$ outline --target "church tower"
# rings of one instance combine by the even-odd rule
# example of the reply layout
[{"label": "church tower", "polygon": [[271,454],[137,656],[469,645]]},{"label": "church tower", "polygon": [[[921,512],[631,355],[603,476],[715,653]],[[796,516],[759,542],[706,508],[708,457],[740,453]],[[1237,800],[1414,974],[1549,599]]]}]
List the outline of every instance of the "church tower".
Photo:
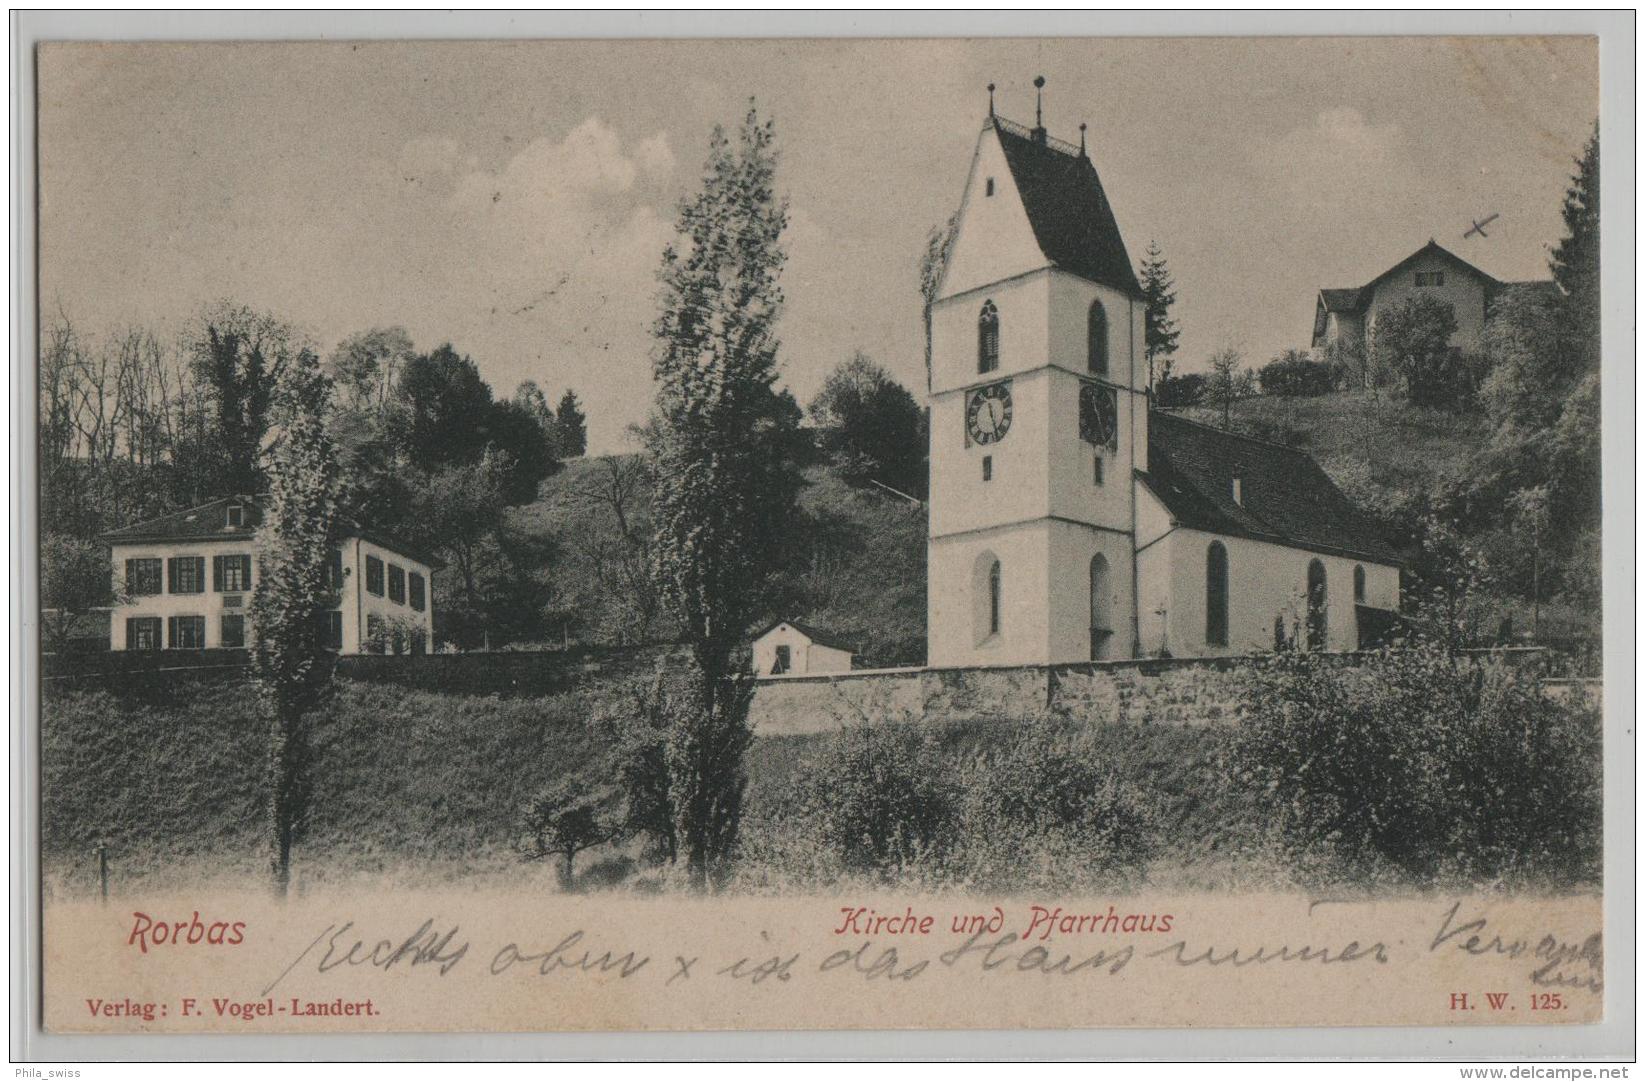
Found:
[{"label": "church tower", "polygon": [[1048,137],[1038,104],[1032,129],[996,116],[991,108],[976,145],[951,250],[931,307],[930,504],[928,567],[928,654],[932,666],[991,666],[1127,658],[1137,651],[1135,471],[1148,469],[1144,303],[1132,266],[1082,134],[1078,146]]}]

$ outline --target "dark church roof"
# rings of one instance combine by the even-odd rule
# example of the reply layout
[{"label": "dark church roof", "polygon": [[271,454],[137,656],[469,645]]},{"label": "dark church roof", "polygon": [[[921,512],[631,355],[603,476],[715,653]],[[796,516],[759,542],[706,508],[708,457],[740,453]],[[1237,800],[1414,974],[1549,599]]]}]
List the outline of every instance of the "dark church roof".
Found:
[{"label": "dark church roof", "polygon": [[[1212,427],[1155,409],[1149,416],[1148,471],[1138,475],[1167,509],[1176,523],[1184,527],[1248,538],[1329,554],[1393,564],[1402,563],[1401,552],[1383,537],[1378,526],[1355,507],[1309,455],[1299,450]],[[1233,500],[1232,479],[1241,480],[1241,502]]]},{"label": "dark church roof", "polygon": [[996,116],[992,121],[1042,254],[1058,267],[1086,279],[1137,296],[1141,291],[1109,203],[1090,157],[1081,149],[1045,137],[1043,129],[1031,130]]}]

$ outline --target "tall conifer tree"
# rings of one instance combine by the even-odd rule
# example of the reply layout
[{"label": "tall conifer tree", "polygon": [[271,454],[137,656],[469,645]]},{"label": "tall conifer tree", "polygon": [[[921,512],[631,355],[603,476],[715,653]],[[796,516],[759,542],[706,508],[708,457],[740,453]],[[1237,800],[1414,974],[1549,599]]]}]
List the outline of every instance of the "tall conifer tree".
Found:
[{"label": "tall conifer tree", "polygon": [[1141,267],[1141,284],[1145,305],[1145,355],[1148,363],[1150,387],[1154,384],[1156,359],[1166,360],[1175,353],[1180,332],[1175,322],[1170,316],[1170,310],[1176,299],[1175,284],[1165,259],[1156,242],[1151,240]]}]

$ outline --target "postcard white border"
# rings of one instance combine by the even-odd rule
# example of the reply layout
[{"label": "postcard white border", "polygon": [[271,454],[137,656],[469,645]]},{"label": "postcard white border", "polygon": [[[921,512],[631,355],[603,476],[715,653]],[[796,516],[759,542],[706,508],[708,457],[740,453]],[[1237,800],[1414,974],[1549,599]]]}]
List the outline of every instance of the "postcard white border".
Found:
[{"label": "postcard white border", "polygon": [[[11,557],[8,645],[11,730],[10,810],[11,1057],[14,1061],[193,1060],[885,1059],[1460,1060],[1631,1059],[1635,1053],[1636,905],[1635,585],[1636,251],[1635,213],[1636,91],[1635,12],[1363,12],[611,12],[11,12],[10,380],[7,526]],[[34,45],[47,40],[276,40],[708,37],[1041,37],[1078,36],[1521,35],[1595,34],[1600,40],[1602,187],[1607,193],[1602,237],[1605,640],[1605,860],[1606,1022],[1566,1027],[853,1032],[848,1043],[828,1032],[332,1036],[58,1036],[40,1029],[37,710],[38,686],[32,614],[37,600],[34,427],[35,275]]]}]

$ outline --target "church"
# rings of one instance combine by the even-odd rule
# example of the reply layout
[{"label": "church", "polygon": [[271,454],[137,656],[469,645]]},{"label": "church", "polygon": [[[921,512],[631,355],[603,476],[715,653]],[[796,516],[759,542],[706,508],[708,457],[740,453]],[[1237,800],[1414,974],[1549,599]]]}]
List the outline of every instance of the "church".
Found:
[{"label": "church", "polygon": [[1347,651],[1367,645],[1388,626],[1399,603],[1401,555],[1303,451],[1210,427],[1152,406],[1144,358],[1145,301],[1082,132],[1078,146],[1048,137],[1038,106],[1032,129],[995,115],[991,100],[966,181],[952,247],[933,294],[931,312],[928,660],[933,667],[1031,665],[1145,657],[1235,656],[1290,648]]}]

